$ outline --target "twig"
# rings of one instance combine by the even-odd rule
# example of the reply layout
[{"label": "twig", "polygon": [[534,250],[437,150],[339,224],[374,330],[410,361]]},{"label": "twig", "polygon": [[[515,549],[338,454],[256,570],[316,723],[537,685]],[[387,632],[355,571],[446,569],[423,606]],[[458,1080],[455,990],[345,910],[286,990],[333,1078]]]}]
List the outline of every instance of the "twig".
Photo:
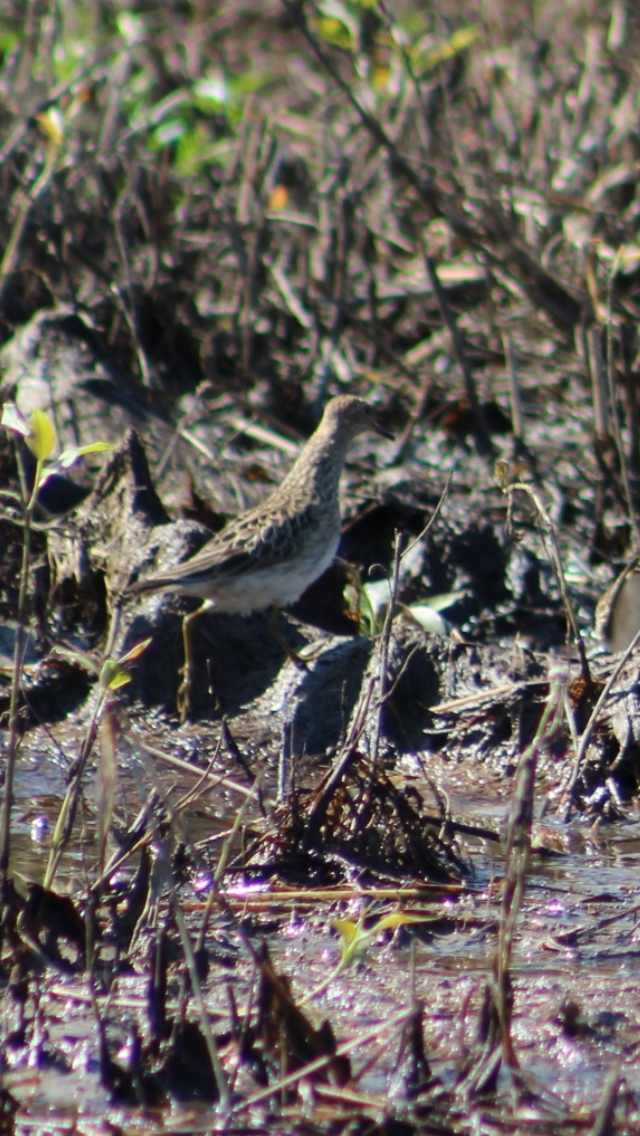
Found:
[{"label": "twig", "polygon": [[424,257],[427,270],[443,319],[449,329],[457,358],[463,374],[467,400],[474,420],[476,443],[479,453],[489,455],[493,449],[485,421],[475,382],[462,337],[452,311],[445,291],[439,279],[434,259],[425,252]]},{"label": "twig", "polygon": [[399,589],[399,577],[404,537],[402,533],[396,532],[393,569],[391,580],[391,592],[378,648],[378,692],[377,709],[371,744],[371,784],[375,783],[378,762],[380,741],[382,730],[382,719],[389,682],[388,675],[388,661],[393,618]]},{"label": "twig", "polygon": [[422,541],[434,525],[447,499],[452,476],[452,474],[449,474],[437,504],[427,523],[423,529],[406,548],[402,551],[402,560],[408,555],[418,543]]},{"label": "twig", "polygon": [[512,428],[514,436],[518,442],[524,443],[524,421],[522,405],[522,396],[520,380],[515,350],[512,337],[507,335],[505,339],[505,351],[507,356],[511,410]]},{"label": "twig", "polygon": [[[534,506],[549,559],[554,569],[560,589],[567,618],[576,646],[580,661],[581,673],[585,681],[589,683],[592,681],[583,638],[579,630],[572,603],[568,591],[554,527],[539,498],[530,485],[522,482],[514,482],[503,487],[504,492],[508,495],[509,501],[507,525],[513,527],[512,516],[514,491],[521,491],[528,497]],[[549,542],[547,547],[547,537]]]},{"label": "twig", "polygon": [[0,264],[0,303],[3,298],[4,291],[10,276],[14,271],[19,254],[21,240],[31,209],[47,188],[52,178],[56,168],[58,153],[58,147],[50,142],[47,153],[45,164],[39,176],[33,184],[24,195]]}]

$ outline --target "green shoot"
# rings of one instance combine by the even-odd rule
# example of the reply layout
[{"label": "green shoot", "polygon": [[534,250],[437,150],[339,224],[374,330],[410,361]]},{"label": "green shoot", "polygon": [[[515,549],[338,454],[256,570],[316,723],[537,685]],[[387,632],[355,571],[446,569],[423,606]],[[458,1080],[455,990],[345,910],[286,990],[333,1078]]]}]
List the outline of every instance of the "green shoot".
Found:
[{"label": "green shoot", "polygon": [[302,1006],[329,988],[344,970],[353,963],[362,963],[370,947],[382,932],[406,925],[429,922],[430,916],[415,916],[396,911],[377,919],[369,929],[364,927],[365,913],[361,914],[357,923],[347,919],[336,919],[331,924],[338,933],[341,943],[341,956],[337,965],[325,980],[297,1004]]},{"label": "green shoot", "polygon": [[50,460],[56,446],[56,434],[53,422],[43,411],[36,409],[27,420],[12,401],[4,405],[0,424],[18,438],[22,438],[36,460],[36,467],[31,487],[24,487],[23,496],[12,494],[12,499],[19,507],[22,515],[23,549],[18,601],[17,620],[9,712],[9,736],[6,772],[0,814],[0,893],[4,892],[7,884],[10,854],[10,820],[18,745],[19,696],[22,680],[27,628],[27,601],[30,573],[33,517],[39,491],[52,474],[67,468],[86,453],[104,452],[112,447],[101,442],[63,452],[57,460]]}]

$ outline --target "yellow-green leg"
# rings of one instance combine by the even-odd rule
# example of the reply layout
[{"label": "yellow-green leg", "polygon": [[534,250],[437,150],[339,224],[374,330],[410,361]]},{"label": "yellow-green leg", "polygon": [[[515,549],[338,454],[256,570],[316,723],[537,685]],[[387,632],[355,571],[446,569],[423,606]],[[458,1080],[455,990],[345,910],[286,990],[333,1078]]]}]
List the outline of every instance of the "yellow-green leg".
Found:
[{"label": "yellow-green leg", "polygon": [[297,654],[290,644],[287,643],[280,631],[278,624],[280,609],[276,607],[272,607],[270,614],[268,623],[269,629],[276,640],[283,650],[290,661],[300,669],[307,671],[309,668],[307,662]]},{"label": "yellow-green leg", "polygon": [[190,711],[191,695],[193,680],[192,624],[195,618],[201,615],[208,605],[204,604],[200,608],[184,617],[182,625],[184,652],[184,667],[182,668],[183,680],[177,692],[177,707],[181,725],[187,720]]}]

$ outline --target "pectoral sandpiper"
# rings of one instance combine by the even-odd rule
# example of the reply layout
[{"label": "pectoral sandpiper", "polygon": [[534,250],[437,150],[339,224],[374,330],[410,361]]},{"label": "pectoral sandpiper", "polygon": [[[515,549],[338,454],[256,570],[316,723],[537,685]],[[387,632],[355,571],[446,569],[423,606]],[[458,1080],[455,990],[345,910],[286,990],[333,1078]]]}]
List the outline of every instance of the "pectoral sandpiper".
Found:
[{"label": "pectoral sandpiper", "polygon": [[164,569],[127,587],[126,594],[135,595],[163,591],[201,598],[205,604],[183,620],[185,660],[184,679],[177,696],[181,722],[188,715],[192,682],[191,632],[193,619],[209,606],[220,612],[245,614],[270,607],[277,609],[294,603],[333,561],[340,540],[339,482],[350,442],[359,434],[370,430],[386,437],[392,437],[379,423],[375,409],[357,396],[337,396],[327,403],[321,422],[279,487],[261,504],[235,519],[186,562]]}]

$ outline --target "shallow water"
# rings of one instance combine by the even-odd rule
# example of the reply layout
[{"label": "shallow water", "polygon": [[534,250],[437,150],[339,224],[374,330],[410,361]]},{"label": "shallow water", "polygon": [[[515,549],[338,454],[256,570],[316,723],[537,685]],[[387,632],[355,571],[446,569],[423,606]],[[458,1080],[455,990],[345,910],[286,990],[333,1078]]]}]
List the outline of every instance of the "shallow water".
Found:
[{"label": "shallow water", "polygon": [[[634,1057],[640,1042],[640,1000],[636,991],[640,948],[640,823],[620,822],[595,832],[577,819],[567,827],[547,817],[535,832],[560,853],[532,856],[519,923],[512,973],[515,998],[513,1033],[516,1050],[526,1075],[573,1107],[596,1104],[614,1062],[620,1060],[628,1089],[640,1095],[640,1067]],[[363,965],[349,967],[306,1007],[315,1022],[328,1018],[339,1041],[379,1023],[381,1036],[387,1020],[418,998],[425,1003],[425,1047],[434,1072],[448,1085],[475,1038],[482,993],[496,953],[502,857],[500,845],[474,837],[465,844],[474,869],[466,888],[448,895],[402,904],[436,922],[372,941]],[[72,1116],[109,1116],[117,1125],[131,1121],[137,1110],[111,1107],[99,1082],[95,1027],[84,977],[61,975],[47,993],[47,1039],[52,1048],[65,1056],[64,1067],[26,1063],[21,1051],[7,1082],[35,1124],[39,1114],[52,1109],[63,1128]],[[243,887],[240,876],[228,895],[236,913],[255,921],[257,936],[265,935],[277,970],[292,977],[293,997],[302,998],[318,987],[338,963],[340,948],[331,923],[338,916],[356,921],[363,910],[390,909],[352,888],[351,894],[306,892],[294,902],[262,885]],[[65,786],[65,769],[80,744],[82,731],[64,727],[53,737],[34,730],[21,752],[17,778],[12,867],[22,877],[42,881],[51,835]],[[130,824],[153,787],[167,801],[177,801],[203,773],[165,764],[136,750],[130,738],[123,744],[115,800],[119,824]],[[95,831],[99,808],[96,770],[88,769],[85,803],[54,886],[76,898],[84,894],[96,870]],[[179,820],[192,845],[228,830],[242,797],[218,785],[204,794]],[[354,1069],[368,1067],[359,1090],[381,1092],[395,1058],[399,1036],[397,1028],[381,1046],[379,1037],[353,1054]],[[504,819],[507,801],[504,783],[497,794],[484,793],[479,801],[452,792],[453,817],[498,830]],[[126,1019],[144,999],[144,979],[134,973],[118,979],[112,996]],[[240,1003],[249,996],[252,980],[251,962],[240,947],[232,981]],[[204,757],[203,738],[180,732],[171,735],[171,756],[183,759],[196,749]],[[207,896],[205,872],[183,895],[184,910],[196,916]],[[229,975],[222,971],[217,991],[214,962],[206,1001],[212,1013],[228,1014],[221,990]],[[172,1126],[194,1115],[185,1108],[171,1109]],[[274,787],[264,787],[268,808],[273,803]],[[214,1115],[198,1109],[199,1123]],[[227,771],[242,783],[238,768]],[[247,815],[260,813],[253,801]]]}]

